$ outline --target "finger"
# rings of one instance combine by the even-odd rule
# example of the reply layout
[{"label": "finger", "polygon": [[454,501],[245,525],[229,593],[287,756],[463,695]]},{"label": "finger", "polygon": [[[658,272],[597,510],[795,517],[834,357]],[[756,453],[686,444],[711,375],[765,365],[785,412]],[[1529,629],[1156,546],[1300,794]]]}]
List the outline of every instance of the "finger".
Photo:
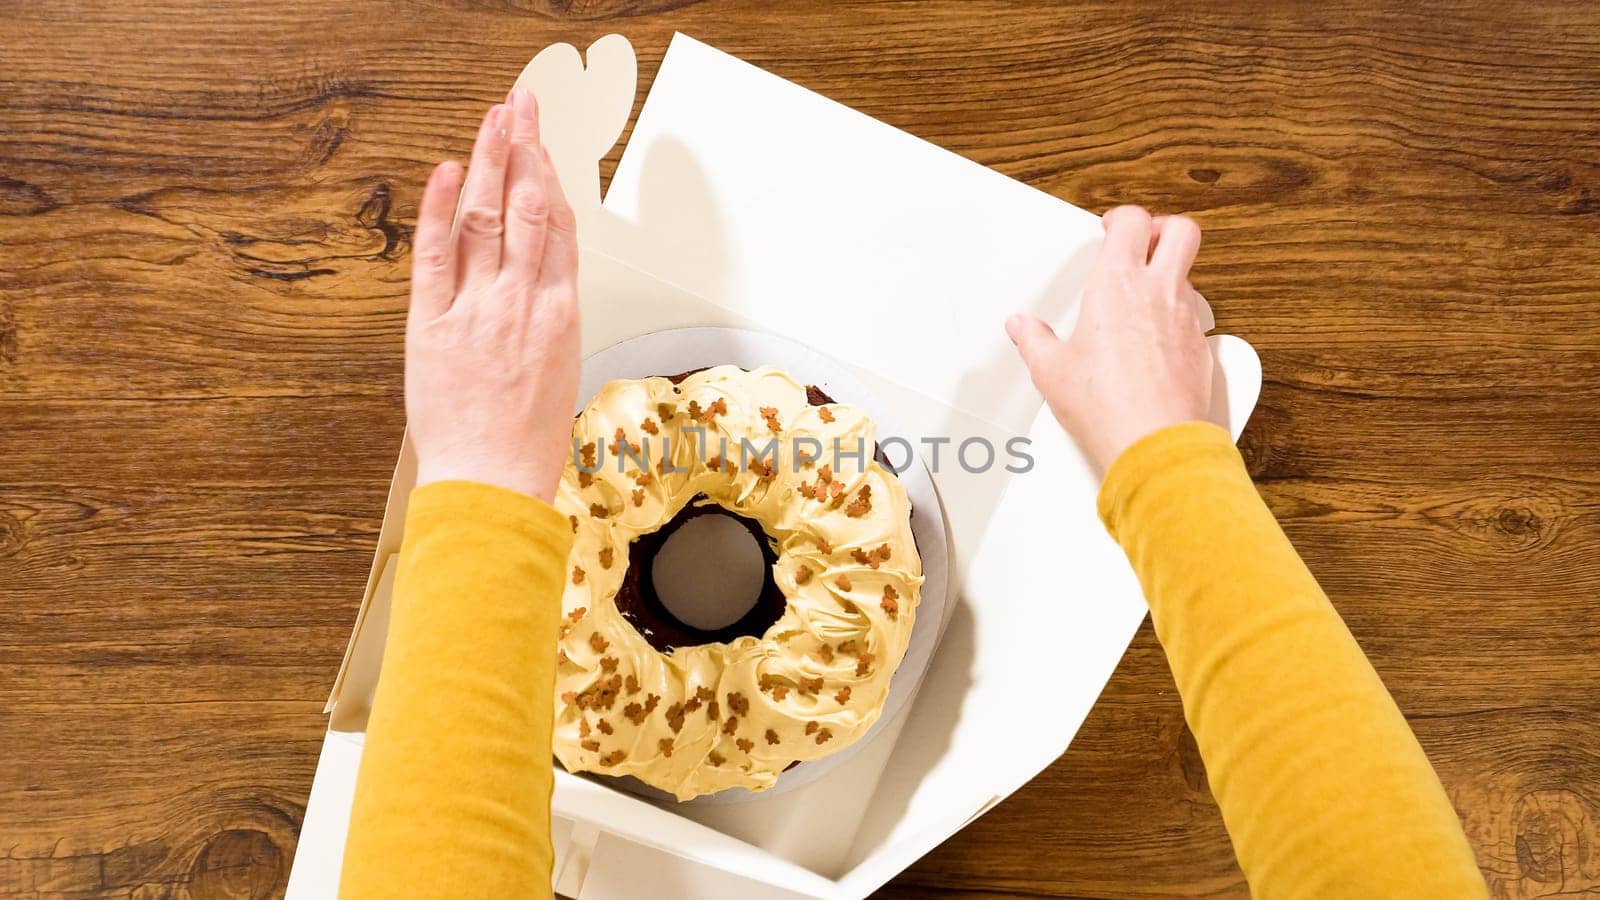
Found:
[{"label": "finger", "polygon": [[[546,196],[549,210],[544,259],[540,269],[538,283],[541,288],[576,287],[579,253],[576,217],[565,195],[547,149],[541,147]],[[576,302],[576,291],[553,291],[552,294]]]},{"label": "finger", "polygon": [[451,237],[452,222],[461,187],[462,172],[459,164],[451,161],[436,166],[429,177],[424,188],[413,238],[413,259],[411,289],[411,314],[426,322],[447,312],[455,292],[455,255]]},{"label": "finger", "polygon": [[1100,255],[1102,260],[1131,267],[1141,267],[1147,262],[1153,231],[1153,224],[1149,213],[1141,207],[1127,205],[1114,208],[1102,216],[1105,235]]},{"label": "finger", "polygon": [[535,284],[546,249],[546,235],[549,218],[549,201],[546,187],[545,156],[539,141],[538,112],[535,97],[529,91],[513,91],[512,106],[514,120],[510,137],[509,159],[505,187],[505,236],[500,264],[501,277],[530,288]]},{"label": "finger", "polygon": [[1190,288],[1191,302],[1193,306],[1197,324],[1202,332],[1208,332],[1217,327],[1213,311],[1204,295]]},{"label": "finger", "polygon": [[1165,214],[1152,215],[1152,232],[1147,254],[1147,260],[1154,251],[1156,245],[1160,239],[1161,229],[1170,216]]},{"label": "finger", "polygon": [[1052,328],[1046,323],[1036,317],[1025,314],[1017,314],[1006,320],[1005,327],[1008,335],[1031,373],[1037,377],[1047,352],[1058,343],[1058,338]]},{"label": "finger", "polygon": [[503,216],[505,177],[509,147],[509,111],[504,105],[492,107],[481,125],[465,180],[457,222],[458,275],[462,283],[496,276],[498,271],[504,227]]},{"label": "finger", "polygon": [[1201,231],[1197,223],[1185,216],[1171,216],[1165,218],[1160,229],[1159,236],[1150,257],[1150,267],[1178,281],[1187,280],[1189,272],[1198,252],[1201,242]]}]

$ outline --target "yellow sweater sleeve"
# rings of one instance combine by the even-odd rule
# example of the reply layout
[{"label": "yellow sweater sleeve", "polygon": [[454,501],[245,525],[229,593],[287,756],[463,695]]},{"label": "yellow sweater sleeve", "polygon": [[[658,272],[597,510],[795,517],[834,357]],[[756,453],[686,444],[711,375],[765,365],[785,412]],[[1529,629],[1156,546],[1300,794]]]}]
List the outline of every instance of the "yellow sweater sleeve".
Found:
[{"label": "yellow sweater sleeve", "polygon": [[1108,471],[1099,499],[1101,517],[1125,550],[1140,580],[1241,868],[1256,897],[1470,898],[1488,894],[1456,815],[1414,735],[1360,648],[1259,497],[1227,433],[1211,424],[1191,423],[1157,431],[1124,452]]},{"label": "yellow sweater sleeve", "polygon": [[508,490],[460,481],[420,486],[411,496],[392,600],[390,627],[357,783],[341,879],[342,898],[429,897],[520,898],[550,896],[552,858],[549,811],[552,784],[551,741],[555,646],[565,565],[572,537],[567,522],[547,503]]}]

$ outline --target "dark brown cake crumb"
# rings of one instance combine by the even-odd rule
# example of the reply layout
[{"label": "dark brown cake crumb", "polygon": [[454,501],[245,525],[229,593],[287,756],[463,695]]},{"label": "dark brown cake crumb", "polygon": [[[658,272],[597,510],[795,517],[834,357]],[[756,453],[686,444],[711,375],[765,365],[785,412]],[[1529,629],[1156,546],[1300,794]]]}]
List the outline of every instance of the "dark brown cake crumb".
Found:
[{"label": "dark brown cake crumb", "polygon": [[857,652],[857,642],[853,639],[842,642],[837,648],[840,653],[845,654],[853,654]]},{"label": "dark brown cake crumb", "polygon": [[651,435],[655,435],[659,434],[659,427],[653,419],[646,417],[641,423],[640,427],[645,432]]},{"label": "dark brown cake crumb", "polygon": [[636,726],[642,724],[645,714],[642,704],[636,703],[629,703],[624,707],[623,716]]},{"label": "dark brown cake crumb", "polygon": [[835,421],[835,417],[831,409],[826,406],[818,407],[818,414],[820,419],[826,423],[831,423]]},{"label": "dark brown cake crumb", "polygon": [[833,547],[827,540],[819,536],[815,539],[816,546],[819,552],[825,555],[831,555],[833,552]]},{"label": "dark brown cake crumb", "polygon": [[812,695],[820,693],[824,686],[824,679],[820,676],[812,678],[802,677],[797,680],[797,688],[802,695]]},{"label": "dark brown cake crumb", "polygon": [[891,621],[897,621],[899,609],[897,600],[899,595],[891,585],[884,585],[883,598],[881,602],[881,606]]},{"label": "dark brown cake crumb", "polygon": [[779,411],[774,407],[761,407],[759,411],[770,431],[775,435],[781,433],[781,428],[777,416]]},{"label": "dark brown cake crumb", "polygon": [[674,747],[674,741],[670,738],[663,738],[658,741],[658,748],[665,757],[671,758]]},{"label": "dark brown cake crumb", "polygon": [[738,716],[731,716],[725,721],[721,730],[723,734],[732,736],[736,731],[739,721]]},{"label": "dark brown cake crumb", "polygon": [[599,752],[601,744],[596,740],[590,739],[580,740],[580,745],[582,749],[593,752]]},{"label": "dark brown cake crumb", "polygon": [[605,505],[597,503],[592,503],[589,508],[590,513],[592,517],[600,519],[606,519],[609,515],[609,510]]},{"label": "dark brown cake crumb", "polygon": [[579,529],[579,521],[577,515],[569,515],[569,520],[573,533],[577,533]]},{"label": "dark brown cake crumb", "polygon": [[852,690],[850,686],[843,686],[834,696],[835,700],[842,705],[848,703]]},{"label": "dark brown cake crumb", "polygon": [[630,697],[640,692],[640,685],[635,675],[631,674],[626,676],[625,686],[626,692]]},{"label": "dark brown cake crumb", "polygon": [[671,421],[674,416],[672,405],[668,403],[657,403],[657,416],[664,422]]},{"label": "dark brown cake crumb", "polygon": [[632,502],[635,507],[642,507],[645,497],[645,492],[642,488],[633,490],[631,496]]},{"label": "dark brown cake crumb", "polygon": [[589,637],[588,642],[592,649],[597,653],[604,653],[609,646],[609,642],[598,632],[594,632]]},{"label": "dark brown cake crumb", "polygon": [[752,751],[754,746],[753,741],[746,738],[738,738],[735,742],[736,746],[743,752],[748,754]]},{"label": "dark brown cake crumb", "polygon": [[587,737],[591,734],[592,730],[586,718],[580,718],[579,733],[581,737]]},{"label": "dark brown cake crumb", "polygon": [[749,711],[749,703],[747,698],[739,692],[730,692],[727,696],[727,702],[729,707],[735,715],[741,716],[748,715]]},{"label": "dark brown cake crumb", "polygon": [[596,721],[596,727],[601,733],[609,736],[614,734],[614,729],[607,720],[601,718]]},{"label": "dark brown cake crumb", "polygon": [[818,648],[817,654],[824,663],[831,663],[835,655],[833,647],[826,643],[821,643]]},{"label": "dark brown cake crumb", "polygon": [[572,581],[574,585],[582,585],[585,577],[585,571],[580,567],[574,566],[572,576]]},{"label": "dark brown cake crumb", "polygon": [[608,546],[603,548],[599,552],[598,557],[600,564],[603,569],[609,569],[613,563],[614,557],[614,548]]},{"label": "dark brown cake crumb", "polygon": [[777,745],[780,741],[778,734],[772,729],[767,729],[765,733],[765,740],[770,745]]},{"label": "dark brown cake crumb", "polygon": [[600,666],[602,671],[608,674],[615,671],[619,662],[617,658],[607,656],[600,659]]},{"label": "dark brown cake crumb", "polygon": [[813,574],[810,568],[804,565],[800,565],[795,572],[794,580],[797,585],[803,585],[809,582]]},{"label": "dark brown cake crumb", "polygon": [[814,720],[808,722],[805,729],[805,735],[811,735],[817,732],[820,727],[819,723]]},{"label": "dark brown cake crumb", "polygon": [[720,709],[717,701],[711,700],[707,706],[707,716],[708,720],[715,721],[720,718]]},{"label": "dark brown cake crumb", "polygon": [[571,623],[576,623],[583,618],[587,611],[586,607],[579,606],[575,608],[566,615]]},{"label": "dark brown cake crumb", "polygon": [[670,728],[675,734],[680,732],[684,724],[685,708],[684,704],[680,702],[670,705],[665,714],[666,720]]},{"label": "dark brown cake crumb", "polygon": [[847,592],[852,590],[852,585],[847,576],[841,575],[835,581],[836,586],[841,590]]},{"label": "dark brown cake crumb", "polygon": [[653,483],[654,479],[654,474],[646,470],[635,476],[634,480],[637,485],[641,487],[647,487]]},{"label": "dark brown cake crumb", "polygon": [[591,486],[593,482],[593,476],[591,472],[580,471],[578,474],[578,481],[581,489],[585,489]]},{"label": "dark brown cake crumb", "polygon": [[601,757],[599,761],[602,766],[611,767],[620,763],[626,759],[626,753],[622,750],[618,749]]},{"label": "dark brown cake crumb", "polygon": [[647,695],[644,706],[644,710],[646,714],[652,713],[657,707],[661,698],[653,693]]},{"label": "dark brown cake crumb", "polygon": [[815,740],[816,744],[821,745],[828,741],[832,736],[831,730],[827,728],[822,728],[817,734]]},{"label": "dark brown cake crumb", "polygon": [[856,672],[857,676],[864,676],[868,674],[870,670],[869,668],[875,657],[873,653],[865,652],[858,657]]},{"label": "dark brown cake crumb", "polygon": [[713,750],[708,756],[708,760],[713,767],[720,767],[726,762],[725,758],[719,753]]}]

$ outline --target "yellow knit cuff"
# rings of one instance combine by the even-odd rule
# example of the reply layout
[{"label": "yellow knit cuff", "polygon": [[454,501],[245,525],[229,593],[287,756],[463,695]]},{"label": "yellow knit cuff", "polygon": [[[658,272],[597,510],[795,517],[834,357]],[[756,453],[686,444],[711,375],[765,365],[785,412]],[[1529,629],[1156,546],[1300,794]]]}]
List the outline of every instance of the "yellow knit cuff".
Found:
[{"label": "yellow knit cuff", "polygon": [[1107,529],[1115,536],[1118,524],[1125,518],[1145,487],[1158,476],[1197,464],[1236,467],[1242,472],[1243,462],[1227,431],[1209,422],[1194,421],[1165,427],[1143,437],[1122,452],[1109,467],[1098,494],[1098,512]]},{"label": "yellow knit cuff", "polygon": [[472,481],[442,481],[425,484],[412,490],[407,511],[408,522],[425,520],[440,516],[461,516],[471,521],[497,524],[527,533],[533,537],[547,539],[560,546],[569,548],[572,534],[570,523],[549,503],[525,494],[505,488]]}]

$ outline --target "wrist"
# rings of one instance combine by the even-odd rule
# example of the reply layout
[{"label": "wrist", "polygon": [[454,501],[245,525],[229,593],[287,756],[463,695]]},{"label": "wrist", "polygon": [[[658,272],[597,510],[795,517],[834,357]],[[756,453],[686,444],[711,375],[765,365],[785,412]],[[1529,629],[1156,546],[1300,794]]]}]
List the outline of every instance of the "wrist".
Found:
[{"label": "wrist", "polygon": [[461,481],[479,483],[514,491],[553,504],[556,486],[559,480],[559,467],[553,473],[540,471],[540,466],[492,464],[476,464],[468,462],[445,463],[419,460],[416,487],[444,481]]}]

